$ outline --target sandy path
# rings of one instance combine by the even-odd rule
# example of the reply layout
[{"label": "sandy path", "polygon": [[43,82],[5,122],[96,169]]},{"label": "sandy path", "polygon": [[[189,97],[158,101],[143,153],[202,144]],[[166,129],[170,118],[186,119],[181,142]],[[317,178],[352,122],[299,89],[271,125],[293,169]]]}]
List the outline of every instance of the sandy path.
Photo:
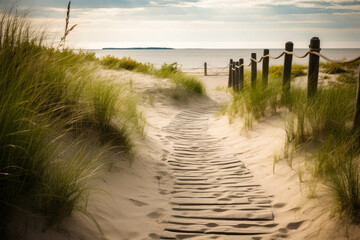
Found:
[{"label": "sandy path", "polygon": [[[99,74],[114,82],[133,84],[134,91],[139,94],[140,106],[146,117],[146,139],[138,139],[131,164],[127,158],[122,160],[116,155],[103,156],[107,159],[113,158],[112,170],[106,173],[94,183],[95,187],[107,193],[110,197],[94,194],[89,201],[88,210],[100,224],[107,240],[184,239],[277,239],[347,239],[347,229],[338,229],[336,221],[330,221],[327,215],[321,212],[330,207],[318,198],[310,200],[306,198],[307,191],[306,182],[300,183],[296,169],[302,166],[305,157],[301,156],[294,159],[294,169],[290,168],[284,160],[277,163],[275,173],[273,167],[274,153],[281,152],[285,136],[284,123],[279,115],[272,116],[255,125],[251,131],[243,131],[244,121],[235,118],[230,126],[228,117],[214,115],[222,103],[231,101],[231,94],[227,93],[227,76],[199,76],[207,87],[207,96],[193,96],[180,101],[172,99],[168,91],[168,81],[147,75],[126,71],[100,70]],[[27,229],[27,239],[51,240],[97,240],[101,239],[95,225],[82,215],[73,215],[66,224],[65,229],[51,229],[43,233],[40,228],[32,227]],[[360,239],[359,234],[349,239]]]},{"label": "sandy path", "polygon": [[210,101],[210,106],[196,106],[177,114],[167,126],[162,129],[168,134],[163,141],[167,144],[171,144],[172,148],[166,159],[174,179],[174,185],[170,200],[172,209],[161,239],[179,239],[197,236],[201,239],[239,239],[240,234],[242,239],[252,239],[266,235],[274,234],[277,225],[274,221],[274,217],[269,200],[259,184],[253,180],[253,176],[238,157],[225,151],[222,140],[212,135],[208,131],[211,126],[209,120],[216,109]]}]

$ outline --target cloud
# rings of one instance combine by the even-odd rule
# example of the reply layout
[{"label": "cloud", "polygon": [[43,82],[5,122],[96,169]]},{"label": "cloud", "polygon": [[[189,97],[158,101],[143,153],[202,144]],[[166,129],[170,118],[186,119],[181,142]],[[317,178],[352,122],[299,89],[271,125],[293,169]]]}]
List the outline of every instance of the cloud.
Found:
[{"label": "cloud", "polygon": [[[189,43],[204,42],[232,42],[236,41],[245,42],[267,41],[272,42],[289,40],[306,42],[313,36],[319,36],[335,42],[339,40],[344,41],[358,41],[360,34],[359,30],[360,14],[360,1],[338,0],[311,0],[183,0],[81,0],[73,0],[72,5],[70,22],[80,24],[72,34],[74,41],[85,42],[104,42],[108,41],[131,42],[135,43],[141,41],[170,43],[175,42],[185,42]],[[53,29],[63,29],[67,0],[22,0],[20,5],[31,7],[31,17],[40,23],[52,21],[59,26]]]},{"label": "cloud", "polygon": [[[183,0],[179,1],[173,0],[73,0],[71,4],[72,8],[137,8],[141,7],[166,6],[177,3],[197,2],[199,0]],[[67,6],[69,0],[23,0],[19,3],[23,6],[32,7],[56,7],[63,8]]]}]

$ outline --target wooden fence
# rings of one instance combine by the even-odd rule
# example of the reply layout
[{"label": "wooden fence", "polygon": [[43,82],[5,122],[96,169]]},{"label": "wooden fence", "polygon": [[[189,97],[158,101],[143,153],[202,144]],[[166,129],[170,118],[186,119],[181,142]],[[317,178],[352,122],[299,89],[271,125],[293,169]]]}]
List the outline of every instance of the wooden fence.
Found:
[{"label": "wooden fence", "polygon": [[[268,84],[269,70],[269,59],[278,59],[284,56],[283,81],[282,93],[284,97],[288,96],[290,92],[290,85],[292,62],[293,56],[300,58],[304,58],[309,55],[308,75],[307,82],[307,97],[310,99],[316,95],[318,85],[319,67],[320,57],[329,62],[341,64],[353,63],[360,60],[360,56],[347,61],[341,61],[333,60],[321,54],[320,41],[319,37],[313,37],[310,42],[309,49],[304,55],[300,56],[293,52],[293,43],[288,41],[285,45],[285,49],[278,57],[274,57],[269,54],[269,49],[264,49],[263,55],[258,61],[256,58],[256,53],[251,53],[250,63],[247,65],[243,64],[245,59],[241,58],[236,62],[231,59],[229,64],[228,87],[232,87],[236,91],[242,91],[244,88],[244,67],[251,67],[251,86],[255,88],[257,77],[257,64],[262,62],[262,85],[266,88]],[[359,66],[357,93],[355,115],[353,125],[353,131],[356,131],[360,129],[360,64]]]}]

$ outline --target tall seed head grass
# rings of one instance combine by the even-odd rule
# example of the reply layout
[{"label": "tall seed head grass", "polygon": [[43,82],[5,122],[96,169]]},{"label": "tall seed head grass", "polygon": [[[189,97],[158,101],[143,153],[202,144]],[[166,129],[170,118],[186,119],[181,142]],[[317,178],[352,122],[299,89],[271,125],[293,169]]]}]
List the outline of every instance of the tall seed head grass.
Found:
[{"label": "tall seed head grass", "polygon": [[74,25],[69,28],[70,13],[71,5],[71,1],[68,2],[66,17],[65,22],[65,27],[64,34],[61,38],[61,40],[59,46],[65,48],[66,37],[68,36],[70,32],[74,30],[74,28],[78,25],[76,24]]},{"label": "tall seed head grass", "polygon": [[[58,148],[64,136],[71,130],[83,125],[81,132],[89,131],[85,126],[94,125],[110,125],[119,136],[124,136],[122,131],[133,133],[133,129],[143,130],[143,119],[139,113],[133,100],[127,100],[128,96],[133,97],[130,93],[126,95],[120,96],[121,92],[116,93],[105,84],[99,84],[90,91],[85,91],[93,80],[93,69],[86,63],[97,61],[94,54],[81,52],[77,54],[70,50],[65,49],[61,51],[43,46],[44,33],[36,31],[26,17],[12,12],[1,11],[0,22],[0,150],[0,237],[7,229],[7,225],[14,209],[19,209],[37,216],[40,212],[47,220],[45,228],[56,225],[77,210],[94,220],[86,210],[86,205],[93,177],[99,173],[101,165],[97,160],[96,156],[92,158],[83,151],[78,151],[72,156],[65,158],[59,156]],[[117,101],[132,102],[127,107],[117,108]],[[118,120],[120,114],[122,121],[118,127],[114,119]],[[69,18],[70,10],[69,4],[67,14]]]}]

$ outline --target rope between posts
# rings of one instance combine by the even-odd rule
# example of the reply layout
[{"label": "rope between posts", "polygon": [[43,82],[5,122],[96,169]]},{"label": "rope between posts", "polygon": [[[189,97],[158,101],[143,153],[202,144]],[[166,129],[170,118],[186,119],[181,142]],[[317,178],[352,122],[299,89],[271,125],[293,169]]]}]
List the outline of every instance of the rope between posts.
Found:
[{"label": "rope between posts", "polygon": [[[285,54],[292,55],[296,57],[297,58],[304,58],[308,56],[309,54],[313,54],[318,56],[324,59],[329,62],[340,64],[346,64],[355,62],[360,60],[360,56],[357,57],[350,60],[342,61],[331,59],[318,52],[309,50],[303,55],[299,55],[294,52],[284,50],[280,55],[275,57],[270,55],[270,54],[263,56],[258,60],[254,58],[250,58],[250,62],[251,63],[247,64],[236,65],[230,69],[233,71],[242,67],[250,67],[254,61],[256,63],[260,63],[266,58],[270,58],[275,60],[280,58]],[[215,67],[210,65],[208,65],[208,70],[214,74],[218,74],[222,73],[221,71],[226,69],[231,65],[229,64],[223,68],[219,67]],[[182,70],[196,70],[203,69],[202,65],[198,66],[200,67],[192,68],[182,68]],[[211,70],[211,68],[215,68],[220,70],[220,72],[215,72]]]},{"label": "rope between posts", "polygon": [[232,69],[234,72],[236,69],[244,66],[247,67],[251,66],[253,62],[260,63],[261,63],[263,59],[268,58],[274,59],[278,59],[284,55],[285,54],[292,55],[296,57],[297,58],[304,58],[308,56],[309,54],[313,54],[318,56],[324,59],[329,62],[341,64],[346,64],[355,62],[360,60],[360,56],[357,57],[353,59],[345,61],[340,61],[331,59],[323,55],[318,52],[314,51],[308,51],[303,55],[299,55],[293,52],[288,51],[284,50],[279,56],[275,57],[272,56],[268,54],[268,55],[263,56],[258,60],[251,58],[250,59],[251,62],[247,65],[246,64],[236,65],[235,68],[233,66]]},{"label": "rope between posts", "polygon": [[311,51],[310,53],[318,56],[323,58],[328,61],[333,63],[344,64],[353,63],[359,60],[360,60],[360,56],[357,57],[353,59],[345,61],[340,61],[331,59],[319,53],[320,52]]},{"label": "rope between posts", "polygon": [[227,69],[228,68],[230,64],[226,65],[228,66],[222,67],[216,67],[208,64],[209,69],[212,68],[221,69],[221,70],[223,69]]},{"label": "rope between posts", "polygon": [[[220,68],[221,67],[216,67],[209,65],[207,65],[211,68],[208,68],[209,72],[210,73],[216,76],[221,74],[225,74],[227,73],[227,70],[230,65],[229,63],[227,66]],[[221,71],[217,72],[213,71],[212,69],[218,69]],[[224,71],[225,69],[226,71]]]},{"label": "rope between posts", "polygon": [[203,69],[203,67],[201,64],[199,67],[191,68],[181,68],[181,70],[185,70],[183,69],[188,70],[192,70]]}]

